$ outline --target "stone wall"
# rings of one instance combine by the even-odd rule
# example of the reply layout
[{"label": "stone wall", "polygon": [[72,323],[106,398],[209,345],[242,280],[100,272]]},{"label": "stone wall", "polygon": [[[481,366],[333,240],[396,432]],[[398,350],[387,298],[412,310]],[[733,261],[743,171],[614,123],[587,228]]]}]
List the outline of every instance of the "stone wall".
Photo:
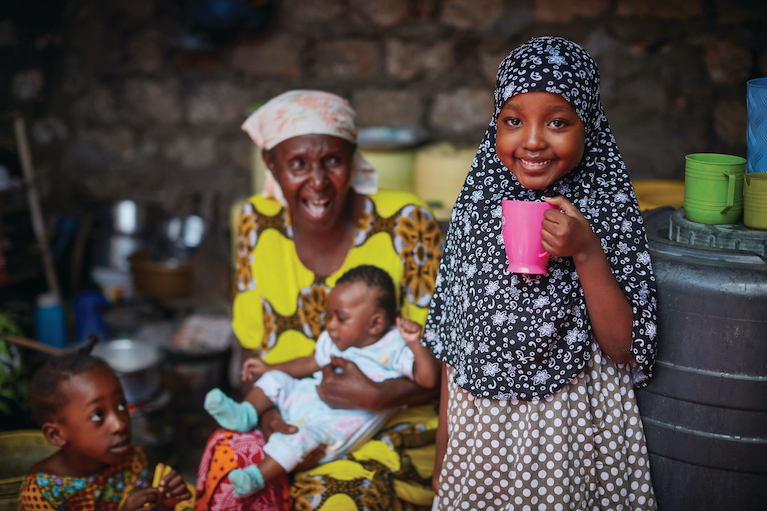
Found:
[{"label": "stone wall", "polygon": [[[477,145],[492,113],[492,90],[498,63],[513,47],[535,35],[560,35],[573,39],[591,52],[601,68],[603,102],[632,178],[682,178],[685,153],[711,151],[745,155],[745,80],[767,74],[767,4],[759,0],[288,0],[275,0],[275,13],[266,30],[233,38],[224,44],[193,48],[189,43],[184,3],[179,0],[48,0],[49,5],[63,5],[42,20],[27,13],[22,2],[0,17],[0,54],[14,57],[0,61],[0,110],[25,113],[30,123],[36,160],[46,187],[61,207],[77,207],[78,198],[160,200],[172,211],[186,208],[191,197],[201,197],[204,207],[225,209],[233,199],[248,194],[251,142],[238,127],[248,113],[248,105],[292,88],[320,88],[348,97],[357,109],[359,125],[422,126],[429,139]],[[0,137],[7,146],[10,133],[2,129]]]}]

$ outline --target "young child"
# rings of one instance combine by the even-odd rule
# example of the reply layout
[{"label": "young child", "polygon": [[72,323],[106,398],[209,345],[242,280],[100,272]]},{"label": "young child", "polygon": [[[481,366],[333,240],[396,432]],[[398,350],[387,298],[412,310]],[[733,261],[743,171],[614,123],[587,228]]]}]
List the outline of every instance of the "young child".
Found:
[{"label": "young child", "polygon": [[396,318],[397,329],[392,326],[396,311],[394,283],[386,272],[374,266],[362,265],[350,270],[340,277],[329,295],[325,318],[326,329],[318,339],[314,355],[270,366],[259,359],[251,359],[245,362],[243,370],[258,379],[242,403],[236,403],[216,388],[206,395],[205,408],[222,427],[241,432],[249,431],[258,425],[258,417],[271,407],[277,407],[286,422],[299,428],[294,434],[272,433],[264,447],[265,458],[261,463],[230,472],[229,477],[236,497],[243,498],[263,488],[265,482],[288,473],[299,464],[307,453],[324,444],[326,448],[322,463],[342,457],[353,447],[372,434],[384,423],[390,413],[362,410],[332,409],[320,399],[316,388],[322,379],[322,366],[333,365],[336,358],[352,360],[366,376],[375,382],[406,376],[425,387],[436,387],[440,375],[439,365],[428,350],[420,345],[421,325],[402,318]]},{"label": "young child", "polygon": [[[601,105],[598,69],[590,56],[575,43],[555,36],[531,39],[510,53],[499,66],[494,115],[455,205],[423,341],[443,363],[442,393],[434,484],[438,509],[615,509],[650,510],[656,508],[643,429],[631,383],[644,387],[651,376],[656,348],[656,297],[646,237],[633,189]],[[542,248],[551,254],[546,275],[509,274],[501,230],[501,200],[547,201],[556,208],[546,212],[542,225]]]},{"label": "young child", "polygon": [[131,444],[131,422],[122,388],[113,370],[103,360],[89,355],[96,339],[74,354],[52,358],[35,374],[30,384],[30,395],[32,411],[49,443],[60,448],[56,453],[32,466],[20,490],[18,510],[94,509],[130,511],[135,510],[192,509],[194,501],[182,477],[174,471],[170,472],[156,488],[151,488],[153,473],[149,471],[144,453]]}]

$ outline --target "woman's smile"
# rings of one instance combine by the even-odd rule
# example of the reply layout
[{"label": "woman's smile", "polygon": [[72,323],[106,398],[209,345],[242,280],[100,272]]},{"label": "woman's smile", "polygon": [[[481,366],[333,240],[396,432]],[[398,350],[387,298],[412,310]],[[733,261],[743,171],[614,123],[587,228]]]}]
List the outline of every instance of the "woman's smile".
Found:
[{"label": "woman's smile", "polygon": [[304,199],[302,202],[307,211],[310,216],[316,219],[322,218],[329,209],[330,199],[328,198],[321,199]]},{"label": "woman's smile", "polygon": [[292,215],[299,225],[316,229],[325,229],[336,224],[342,217],[350,188],[351,172],[351,162],[356,148],[354,144],[337,137],[326,135],[304,135],[287,139],[268,151],[264,152],[265,161],[279,184]]}]

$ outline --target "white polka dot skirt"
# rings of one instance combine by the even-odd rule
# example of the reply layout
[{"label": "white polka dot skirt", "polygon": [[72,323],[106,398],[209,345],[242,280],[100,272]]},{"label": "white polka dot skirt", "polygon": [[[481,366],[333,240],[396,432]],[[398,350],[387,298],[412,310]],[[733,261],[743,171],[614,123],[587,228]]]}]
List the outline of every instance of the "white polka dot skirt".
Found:
[{"label": "white polka dot skirt", "polygon": [[448,444],[440,475],[439,510],[517,510],[521,511],[588,510],[635,511],[656,510],[645,438],[628,368],[614,364],[596,345],[592,358],[584,371],[554,395],[535,401],[497,400],[477,397],[452,383],[453,370],[449,366]]}]

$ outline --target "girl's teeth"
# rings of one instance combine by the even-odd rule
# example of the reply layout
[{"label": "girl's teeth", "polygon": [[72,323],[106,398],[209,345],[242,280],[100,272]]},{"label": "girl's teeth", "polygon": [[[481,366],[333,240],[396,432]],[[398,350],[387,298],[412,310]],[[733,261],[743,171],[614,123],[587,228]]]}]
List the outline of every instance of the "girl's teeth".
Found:
[{"label": "girl's teeth", "polygon": [[522,159],[522,161],[525,165],[532,166],[543,166],[549,163],[550,160],[540,161],[535,161],[537,162]]}]

